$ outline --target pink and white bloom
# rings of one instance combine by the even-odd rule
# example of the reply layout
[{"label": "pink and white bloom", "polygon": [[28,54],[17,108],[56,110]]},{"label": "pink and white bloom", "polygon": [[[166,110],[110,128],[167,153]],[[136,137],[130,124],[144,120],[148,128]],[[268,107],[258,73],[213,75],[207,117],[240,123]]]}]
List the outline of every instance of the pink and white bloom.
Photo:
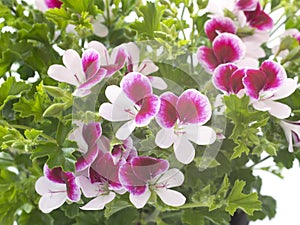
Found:
[{"label": "pink and white bloom", "polygon": [[63,3],[59,0],[36,0],[35,3],[36,6],[38,10],[42,11],[43,12],[44,12],[50,8],[60,8],[62,4]]},{"label": "pink and white bloom", "polygon": [[209,20],[204,24],[204,29],[207,36],[210,40],[211,41],[213,41],[219,34],[223,33],[227,33],[236,34],[237,30],[237,28],[234,22],[229,18],[228,17],[216,16]]},{"label": "pink and white bloom", "polygon": [[138,46],[131,42],[125,45],[128,54],[127,63],[127,71],[130,72],[138,72],[144,75],[146,75],[149,79],[152,85],[152,87],[161,90],[163,90],[167,88],[167,84],[166,83],[162,78],[154,76],[147,76],[152,73],[156,72],[159,68],[150,60],[148,59],[144,59],[141,63],[140,60],[140,52]]},{"label": "pink and white bloom", "polygon": [[82,154],[82,156],[78,158],[76,164],[75,164],[77,172],[82,171],[88,168],[94,161],[98,155],[99,151],[98,142],[102,134],[102,131],[101,124],[96,122],[91,122],[87,124],[85,124],[80,121],[75,122],[77,123],[78,127],[69,135],[69,139],[77,142],[79,149],[78,149]]},{"label": "pink and white bloom", "polygon": [[235,7],[239,10],[246,11],[254,11],[256,9],[257,5],[259,2],[259,0],[237,0],[236,3]]},{"label": "pink and white bloom", "polygon": [[77,182],[81,188],[82,191],[85,197],[90,198],[95,198],[89,202],[85,205],[79,208],[85,210],[99,210],[103,209],[105,205],[113,200],[116,196],[115,192],[120,193],[124,193],[123,188],[119,180],[119,171],[120,167],[126,162],[124,160],[120,160],[115,164],[112,156],[109,152],[104,154],[99,154],[97,158],[89,169],[89,177],[84,176],[80,176],[77,178]]},{"label": "pink and white bloom", "polygon": [[75,181],[75,175],[70,172],[64,172],[61,168],[57,167],[50,170],[46,164],[44,167],[44,176],[40,177],[36,182],[35,189],[38,194],[42,196],[39,201],[39,206],[40,210],[44,213],[49,213],[55,209],[56,209],[63,205],[66,200],[74,202],[78,202],[80,199],[81,193],[79,188]]},{"label": "pink and white bloom", "polygon": [[83,52],[82,59],[76,51],[69,49],[64,53],[63,58],[63,62],[64,66],[56,64],[49,67],[48,71],[48,75],[52,78],[58,81],[67,83],[73,85],[77,87],[73,94],[75,96],[82,97],[87,95],[91,93],[90,89],[100,82],[106,75],[107,73],[106,69],[101,68],[100,57],[97,51],[93,50],[94,49],[89,49]]},{"label": "pink and white bloom", "polygon": [[174,150],[176,158],[181,162],[188,165],[194,159],[195,153],[194,147],[190,141],[191,141],[199,145],[207,145],[213,143],[216,139],[216,132],[211,128],[203,125],[211,118],[211,106],[207,97],[194,89],[188,89],[182,93],[179,97],[170,92],[166,92],[160,97],[161,101],[161,106],[156,118],[157,122],[162,128],[156,135],[155,143],[162,148],[168,148],[174,143]]},{"label": "pink and white bloom", "polygon": [[135,158],[130,162],[125,163],[120,169],[120,180],[124,187],[130,194],[129,198],[133,205],[137,208],[141,208],[145,206],[151,195],[151,191],[154,191],[161,199],[165,204],[176,207],[184,204],[186,199],[182,194],[178,192],[173,190],[169,190],[169,188],[180,186],[184,182],[184,177],[182,173],[177,169],[172,169],[168,171],[169,165],[168,161],[145,156]]},{"label": "pink and white bloom", "polygon": [[293,152],[293,146],[298,147],[300,147],[300,121],[295,121],[281,120],[280,123],[280,125],[282,128],[286,137],[288,144],[289,144],[288,149],[291,152]]},{"label": "pink and white bloom", "polygon": [[218,66],[214,71],[212,80],[215,87],[220,90],[225,94],[227,95],[240,93],[244,88],[244,85],[242,81],[244,76],[245,76],[245,69],[239,68],[235,65],[231,63],[227,63],[229,64],[223,64]]},{"label": "pink and white bloom", "polygon": [[112,75],[123,67],[126,61],[127,57],[125,46],[123,45],[118,46],[113,49],[110,55],[109,54],[105,46],[101,43],[97,41],[90,41],[92,42],[88,43],[87,49],[93,49],[97,51],[100,56],[101,67],[105,69],[106,69],[107,73],[106,72],[106,77],[108,77],[112,76]]},{"label": "pink and white bloom", "polygon": [[212,43],[212,48],[204,46],[199,47],[197,52],[197,56],[198,60],[203,67],[209,72],[213,72],[218,65],[227,63],[232,62],[236,62],[240,60],[244,57],[245,53],[245,47],[241,39],[235,35],[230,33],[222,33],[215,37]]},{"label": "pink and white bloom", "polygon": [[114,85],[108,86],[105,92],[106,96],[111,103],[104,103],[101,105],[99,110],[100,116],[109,121],[128,121],[120,127],[116,133],[116,137],[120,140],[124,140],[128,138],[135,128],[136,127],[140,127],[147,126],[156,115],[158,113],[160,102],[159,98],[153,94],[152,89],[151,83],[147,77],[139,73],[135,72],[128,73],[121,81],[120,87]]},{"label": "pink and white bloom", "polygon": [[294,79],[288,78],[284,69],[281,65],[272,61],[268,60],[264,61],[259,69],[246,69],[246,75],[243,79],[243,83],[245,87],[246,94],[251,98],[252,102],[254,108],[261,111],[268,111],[272,115],[280,119],[284,119],[290,116],[291,112],[291,108],[287,105],[275,101],[287,97],[295,91],[297,87],[297,83],[298,79]]}]

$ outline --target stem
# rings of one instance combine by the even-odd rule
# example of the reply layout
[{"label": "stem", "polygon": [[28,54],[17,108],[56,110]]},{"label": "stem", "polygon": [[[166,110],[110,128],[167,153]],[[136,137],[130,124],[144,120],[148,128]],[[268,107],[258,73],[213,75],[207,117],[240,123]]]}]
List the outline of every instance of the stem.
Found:
[{"label": "stem", "polygon": [[183,7],[180,19],[181,32],[182,31],[184,39],[187,40],[184,30],[184,28],[182,22],[184,16],[184,12],[186,8],[185,4],[184,7]]},{"label": "stem", "polygon": [[270,158],[272,157],[270,155],[260,160],[259,162],[255,163],[251,166],[248,168],[252,168],[257,165],[265,161]]},{"label": "stem", "polygon": [[106,12],[107,16],[107,22],[108,28],[110,28],[111,22],[110,16],[109,5],[109,0],[106,0],[105,3]]},{"label": "stem", "polygon": [[207,204],[201,203],[188,203],[180,207],[178,208],[180,209],[187,209],[201,207],[207,207]]}]

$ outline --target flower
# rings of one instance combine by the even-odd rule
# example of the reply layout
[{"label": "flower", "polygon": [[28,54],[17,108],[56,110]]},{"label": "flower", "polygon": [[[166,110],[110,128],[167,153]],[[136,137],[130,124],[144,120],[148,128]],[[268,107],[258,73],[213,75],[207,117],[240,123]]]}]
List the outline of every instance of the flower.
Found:
[{"label": "flower", "polygon": [[240,69],[235,65],[231,63],[227,63],[229,64],[223,64],[218,66],[214,71],[212,80],[215,87],[220,90],[225,94],[229,95],[230,94],[237,94],[242,90],[244,89],[244,85],[242,81],[242,80],[245,75],[245,69]]},{"label": "flower", "polygon": [[158,113],[160,102],[159,98],[156,95],[152,94],[152,88],[149,79],[145,76],[139,73],[135,72],[128,73],[121,81],[120,87],[114,85],[108,86],[105,92],[106,96],[111,103],[104,103],[101,105],[99,110],[100,116],[109,121],[128,121],[120,127],[116,133],[116,137],[120,140],[126,140],[136,127],[140,127],[147,126],[150,122],[156,115]]},{"label": "flower", "polygon": [[48,71],[48,75],[52,78],[58,81],[68,83],[77,87],[73,94],[75,96],[82,97],[87,95],[91,93],[91,88],[97,84],[106,76],[107,72],[105,69],[101,68],[100,60],[100,56],[97,51],[93,50],[94,49],[89,49],[83,52],[82,59],[76,51],[69,49],[64,53],[63,58],[63,62],[65,66],[55,64],[49,67]]},{"label": "flower", "polygon": [[101,124],[96,122],[91,122],[87,124],[85,124],[82,122],[76,121],[78,128],[77,128],[69,135],[69,139],[77,142],[79,149],[78,149],[83,155],[77,159],[75,166],[76,166],[76,171],[82,171],[89,167],[94,160],[95,160],[98,155],[99,150],[98,143],[97,143],[100,138],[102,134],[102,131]]},{"label": "flower", "polygon": [[60,8],[62,4],[63,3],[59,0],[36,0],[35,3],[35,4],[40,11],[44,12],[50,8]]},{"label": "flower", "polygon": [[235,7],[239,10],[246,11],[254,11],[256,8],[259,1],[260,0],[237,0],[236,3]]},{"label": "flower", "polygon": [[[144,75],[148,75],[157,71],[158,67],[150,60],[148,59],[144,59],[140,64],[140,52],[138,48],[134,43],[130,42],[125,45],[128,54],[127,63],[127,68],[128,72],[138,72]],[[163,79],[159,77],[151,76],[147,76],[149,79],[152,85],[152,87],[161,90],[167,89],[167,85]]]},{"label": "flower", "polygon": [[103,209],[105,205],[114,199],[116,195],[114,191],[121,193],[125,193],[122,190],[122,186],[119,180],[119,172],[120,166],[126,162],[120,159],[115,165],[112,155],[109,152],[104,154],[98,154],[97,158],[89,169],[89,178],[85,176],[78,176],[77,181],[82,190],[85,197],[90,198],[95,198],[82,207],[79,207],[84,210],[98,210]]},{"label": "flower", "polygon": [[80,199],[81,193],[79,188],[75,181],[75,175],[70,172],[65,172],[59,167],[54,168],[50,170],[46,164],[44,167],[44,176],[40,177],[36,182],[35,189],[38,194],[42,196],[39,201],[39,207],[43,213],[49,213],[53,210],[58,208],[63,205],[66,200],[74,202],[78,202]]},{"label": "flower", "polygon": [[243,84],[244,84],[246,93],[252,100],[253,107],[257,110],[264,111],[268,111],[272,115],[280,119],[288,118],[291,113],[291,108],[283,103],[278,102],[274,101],[280,99],[290,96],[297,88],[297,83],[298,79],[294,79],[288,78],[284,69],[281,65],[272,61],[268,60],[264,61],[259,69],[246,69],[246,75],[243,79]]},{"label": "flower", "polygon": [[228,17],[216,16],[209,20],[208,19],[204,25],[204,29],[207,36],[210,40],[211,41],[213,41],[219,34],[223,33],[227,33],[236,34],[237,30],[237,28],[233,21],[229,18]]},{"label": "flower", "polygon": [[[295,121],[281,120],[280,122],[280,126],[281,126],[283,130],[289,145],[288,148],[288,149],[291,153],[293,150],[293,145],[297,147],[300,147],[300,121]],[[294,141],[294,145],[293,143]]]},{"label": "flower", "polygon": [[125,188],[130,194],[129,198],[133,205],[137,208],[142,208],[146,204],[149,199],[151,195],[151,191],[154,191],[161,199],[165,204],[172,206],[179,206],[185,204],[185,197],[180,193],[176,191],[167,189],[170,188],[179,186],[184,182],[184,177],[182,173],[177,169],[172,169],[168,171],[169,165],[168,161],[145,156],[135,157],[131,162],[128,162],[121,166],[120,171],[120,180]]},{"label": "flower", "polygon": [[110,77],[111,76],[117,71],[121,69],[124,65],[126,61],[127,57],[126,49],[125,49],[124,45],[121,45],[114,48],[109,56],[108,52],[105,46],[101,43],[97,41],[92,41],[88,43],[87,48],[88,49],[93,49],[97,51],[100,56],[101,67],[105,69],[106,69],[107,73],[106,72],[106,77]]},{"label": "flower", "polygon": [[211,118],[211,107],[207,97],[194,89],[188,89],[182,93],[179,97],[170,92],[167,92],[160,96],[161,102],[161,106],[156,118],[157,122],[163,128],[156,134],[155,143],[162,148],[168,148],[174,143],[174,150],[176,158],[182,163],[187,164],[193,160],[195,155],[195,150],[190,141],[191,141],[199,145],[207,145],[213,143],[216,138],[216,134],[213,129],[206,126],[201,126],[204,124]]},{"label": "flower", "polygon": [[230,33],[221,33],[213,40],[212,44],[212,48],[204,46],[199,47],[197,52],[197,56],[198,60],[203,67],[209,72],[213,72],[213,71],[218,65],[231,62],[236,62],[243,58],[245,54],[245,47],[241,39],[235,35]]}]

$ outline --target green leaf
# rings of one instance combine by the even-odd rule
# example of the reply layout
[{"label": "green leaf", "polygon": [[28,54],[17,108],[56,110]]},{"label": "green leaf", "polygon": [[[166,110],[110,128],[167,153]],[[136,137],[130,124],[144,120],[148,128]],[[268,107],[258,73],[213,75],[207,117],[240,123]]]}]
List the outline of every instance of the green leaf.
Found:
[{"label": "green leaf", "polygon": [[29,39],[38,41],[47,44],[45,43],[49,43],[49,36],[48,38],[49,32],[49,27],[47,24],[43,23],[38,24],[37,22],[37,24],[33,24],[32,29],[28,31],[24,29],[20,30],[19,33],[19,38],[22,39]]},{"label": "green leaf", "polygon": [[14,77],[10,77],[1,85],[0,90],[0,110],[2,110],[4,106],[8,101],[19,97],[22,93],[24,91],[29,89],[30,85],[25,83],[26,82],[17,82]]},{"label": "green leaf", "polygon": [[233,215],[238,208],[243,210],[243,211],[249,215],[253,215],[253,212],[257,210],[261,210],[261,203],[258,199],[258,197],[257,193],[246,194],[242,193],[243,189],[246,184],[246,182],[244,181],[236,180],[230,194],[229,195],[227,199],[228,202],[226,207],[225,210],[231,214],[229,215]]},{"label": "green leaf", "polygon": [[48,9],[45,13],[46,18],[47,18],[58,25],[61,28],[65,28],[67,25],[70,18],[66,10],[62,7],[60,8],[56,8]]},{"label": "green leaf", "polygon": [[139,216],[137,209],[131,207],[122,210],[114,214],[115,215],[108,218],[105,222],[106,225],[117,224],[124,224],[124,218],[126,218],[126,224],[131,225],[129,224],[134,224],[133,222],[138,219],[138,214]]},{"label": "green leaf", "polygon": [[124,208],[133,207],[131,206],[133,205],[128,202],[120,200],[113,200],[115,201],[110,202],[112,203],[106,204],[104,214],[105,218],[107,219],[113,215],[121,210],[126,209]]},{"label": "green leaf", "polygon": [[240,157],[243,153],[247,153],[245,154],[248,155],[250,151],[250,150],[247,146],[244,141],[240,140],[238,140],[237,143],[238,144],[233,150],[234,152],[232,156],[231,155],[231,159],[234,159]]},{"label": "green leaf", "polygon": [[189,210],[184,210],[181,219],[183,223],[191,225],[205,225],[204,216],[199,213],[195,212],[195,210],[191,209],[187,209]]},{"label": "green leaf", "polygon": [[75,171],[75,168],[76,158],[71,154],[76,150],[72,148],[62,148],[57,145],[53,143],[40,143],[33,151],[31,158],[35,159],[47,156],[48,158],[46,164],[51,168],[57,167],[61,167],[65,171]]},{"label": "green leaf", "polygon": [[[84,213],[80,213],[79,216],[76,217],[76,223],[73,224],[75,225],[104,225],[104,217],[102,212],[96,211],[93,212],[89,211],[85,211]],[[121,222],[120,224],[122,224]]]},{"label": "green leaf", "polygon": [[39,225],[54,225],[54,220],[49,214],[45,214],[41,212],[40,211],[35,209],[29,213],[27,213],[23,212],[18,220],[18,224],[21,225],[32,225],[34,220],[34,224]]},{"label": "green leaf", "polygon": [[76,12],[80,14],[83,12],[88,12],[92,10],[94,4],[94,0],[82,0],[78,1],[70,0],[63,0],[64,4],[67,8],[70,8]]}]

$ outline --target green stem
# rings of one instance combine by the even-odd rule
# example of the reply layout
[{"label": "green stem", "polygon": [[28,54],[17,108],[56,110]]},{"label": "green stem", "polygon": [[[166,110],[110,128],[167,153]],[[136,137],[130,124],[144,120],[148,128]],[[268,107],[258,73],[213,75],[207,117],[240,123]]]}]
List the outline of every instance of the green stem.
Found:
[{"label": "green stem", "polygon": [[259,162],[255,163],[248,168],[252,168],[257,165],[265,161],[270,158],[272,157],[270,155],[260,160]]},{"label": "green stem", "polygon": [[181,209],[187,209],[194,208],[203,207],[207,207],[207,204],[201,203],[188,203],[184,205],[178,208]]}]

